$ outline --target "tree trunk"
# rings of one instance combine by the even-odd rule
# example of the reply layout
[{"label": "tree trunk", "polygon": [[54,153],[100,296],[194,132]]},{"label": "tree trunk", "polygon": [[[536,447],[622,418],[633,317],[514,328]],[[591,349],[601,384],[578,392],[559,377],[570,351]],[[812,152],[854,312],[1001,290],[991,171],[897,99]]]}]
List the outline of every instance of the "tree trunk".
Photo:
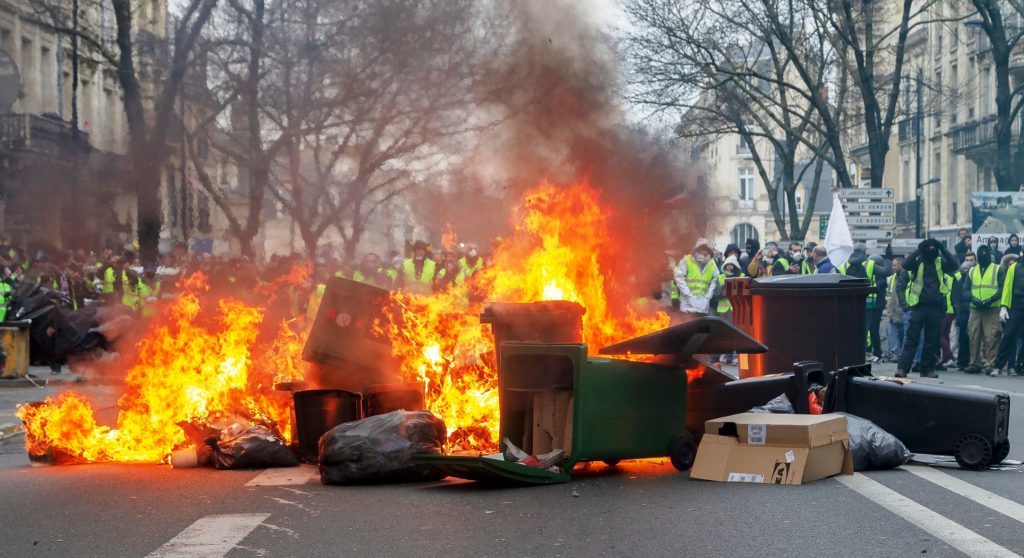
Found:
[{"label": "tree trunk", "polygon": [[137,209],[138,215],[137,232],[140,249],[139,257],[144,264],[154,264],[158,262],[159,256],[159,243],[162,224],[160,189],[160,168],[149,158],[135,161],[135,190],[137,198]]},{"label": "tree trunk", "polygon": [[996,94],[997,120],[995,126],[995,132],[996,154],[994,172],[997,185],[1000,191],[1017,191],[1020,186],[1020,179],[1014,173],[1014,161],[1012,127],[1012,96],[1009,72],[1009,49],[1005,42],[997,47],[993,39],[993,58],[996,76]]}]

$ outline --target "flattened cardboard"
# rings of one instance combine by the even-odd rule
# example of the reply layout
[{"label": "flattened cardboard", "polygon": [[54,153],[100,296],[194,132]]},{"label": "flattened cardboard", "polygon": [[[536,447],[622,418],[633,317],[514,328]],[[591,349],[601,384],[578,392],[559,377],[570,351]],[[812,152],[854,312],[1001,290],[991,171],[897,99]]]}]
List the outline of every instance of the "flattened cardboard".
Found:
[{"label": "flattened cardboard", "polygon": [[708,421],[691,473],[691,478],[725,482],[739,482],[798,485],[838,474],[854,474],[845,417],[829,417],[809,415],[774,415],[745,413]]}]

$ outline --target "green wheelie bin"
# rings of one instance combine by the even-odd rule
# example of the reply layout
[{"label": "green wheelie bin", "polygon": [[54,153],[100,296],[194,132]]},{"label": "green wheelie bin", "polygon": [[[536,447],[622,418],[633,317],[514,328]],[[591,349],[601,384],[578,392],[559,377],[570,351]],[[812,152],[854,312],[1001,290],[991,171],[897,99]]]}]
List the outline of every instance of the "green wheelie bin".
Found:
[{"label": "green wheelie bin", "polygon": [[527,484],[552,484],[568,481],[577,462],[602,461],[613,465],[621,460],[668,456],[678,470],[688,470],[697,452],[693,436],[687,430],[687,367],[692,365],[691,354],[733,350],[765,350],[761,345],[719,318],[703,318],[602,349],[607,354],[654,354],[671,355],[660,362],[645,362],[589,356],[585,343],[501,343],[499,370],[500,440],[507,455],[506,441],[534,456],[561,449],[565,456],[554,468],[542,469],[506,461],[502,455],[473,457],[430,455],[416,456],[417,461],[431,464],[451,476],[495,482]]}]

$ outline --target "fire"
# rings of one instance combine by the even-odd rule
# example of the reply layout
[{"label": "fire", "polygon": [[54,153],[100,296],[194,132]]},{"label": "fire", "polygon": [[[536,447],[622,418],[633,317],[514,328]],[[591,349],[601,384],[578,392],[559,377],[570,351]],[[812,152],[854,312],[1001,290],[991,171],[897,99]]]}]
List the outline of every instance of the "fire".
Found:
[{"label": "fire", "polygon": [[209,294],[204,277],[197,275],[184,283],[184,291],[153,320],[137,346],[133,365],[127,370],[115,428],[98,424],[91,404],[72,390],[38,404],[21,406],[17,415],[25,422],[27,451],[40,455],[51,449],[73,461],[161,462],[174,450],[189,444],[181,424],[212,424],[220,421],[233,422],[241,420],[269,427],[287,441],[291,436],[290,396],[273,390],[276,376],[295,376],[304,336],[295,322],[282,322],[275,337],[268,342],[260,339],[261,327],[269,308]]},{"label": "fire", "polygon": [[[424,383],[426,407],[448,425],[450,450],[492,451],[498,447],[499,414],[497,373],[492,335],[479,319],[485,300],[499,302],[572,301],[584,306],[583,337],[591,350],[668,326],[668,316],[661,312],[641,314],[631,304],[633,286],[623,282],[620,270],[624,250],[611,228],[612,208],[601,203],[599,192],[585,182],[560,188],[545,181],[530,191],[512,213],[513,233],[494,249],[490,263],[469,280],[431,297],[396,291],[385,323],[378,324],[390,340],[405,379]],[[286,440],[291,440],[290,394],[274,390],[274,383],[304,378],[301,354],[309,324],[302,318],[274,315],[275,297],[308,280],[309,269],[296,269],[269,285],[258,286],[252,301],[210,292],[204,277],[196,276],[184,282],[183,293],[150,322],[127,372],[115,427],[98,424],[91,403],[72,391],[19,409],[18,416],[25,422],[27,450],[37,455],[52,449],[74,461],[162,462],[173,451],[190,444],[181,424],[211,425],[243,420],[268,426]],[[448,226],[443,243],[455,244],[456,235]]]},{"label": "fire", "polygon": [[670,321],[664,312],[642,315],[631,305],[627,286],[614,273],[623,253],[610,227],[611,209],[600,202],[599,192],[585,182],[563,188],[544,182],[529,192],[513,213],[514,233],[495,248],[492,264],[475,275],[470,282],[430,297],[398,292],[394,297],[398,308],[387,327],[395,355],[401,360],[406,377],[426,383],[428,409],[443,419],[450,432],[449,446],[453,449],[493,450],[497,448],[499,423],[497,371],[493,359],[493,341],[488,331],[479,322],[482,303],[470,303],[469,293],[482,290],[492,302],[528,302],[546,300],[568,300],[584,305],[583,338],[591,350],[666,327]]}]

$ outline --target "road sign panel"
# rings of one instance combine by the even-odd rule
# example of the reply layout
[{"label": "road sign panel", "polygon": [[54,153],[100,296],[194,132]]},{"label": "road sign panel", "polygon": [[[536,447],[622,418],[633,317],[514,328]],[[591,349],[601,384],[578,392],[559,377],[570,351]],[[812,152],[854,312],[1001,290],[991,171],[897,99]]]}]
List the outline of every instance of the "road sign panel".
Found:
[{"label": "road sign panel", "polygon": [[891,245],[892,243],[893,248],[905,248],[916,249],[918,246],[925,239],[912,238],[914,239],[893,239]]},{"label": "road sign panel", "polygon": [[894,189],[890,188],[847,188],[838,190],[839,197],[843,199],[894,199]]},{"label": "road sign panel", "polygon": [[891,202],[848,202],[843,204],[844,209],[848,212],[876,212],[880,213],[885,212],[895,212],[895,203]]},{"label": "road sign panel", "polygon": [[851,231],[851,235],[854,240],[867,240],[871,239],[880,240],[888,240],[892,238],[893,232],[889,230],[867,229],[855,229]]},{"label": "road sign panel", "polygon": [[847,220],[850,226],[890,227],[895,225],[895,217],[890,215],[888,216],[881,215],[879,216],[848,216]]},{"label": "road sign panel", "polygon": [[827,229],[830,217],[830,215],[821,215],[819,218],[819,237],[823,239],[826,237]]}]

